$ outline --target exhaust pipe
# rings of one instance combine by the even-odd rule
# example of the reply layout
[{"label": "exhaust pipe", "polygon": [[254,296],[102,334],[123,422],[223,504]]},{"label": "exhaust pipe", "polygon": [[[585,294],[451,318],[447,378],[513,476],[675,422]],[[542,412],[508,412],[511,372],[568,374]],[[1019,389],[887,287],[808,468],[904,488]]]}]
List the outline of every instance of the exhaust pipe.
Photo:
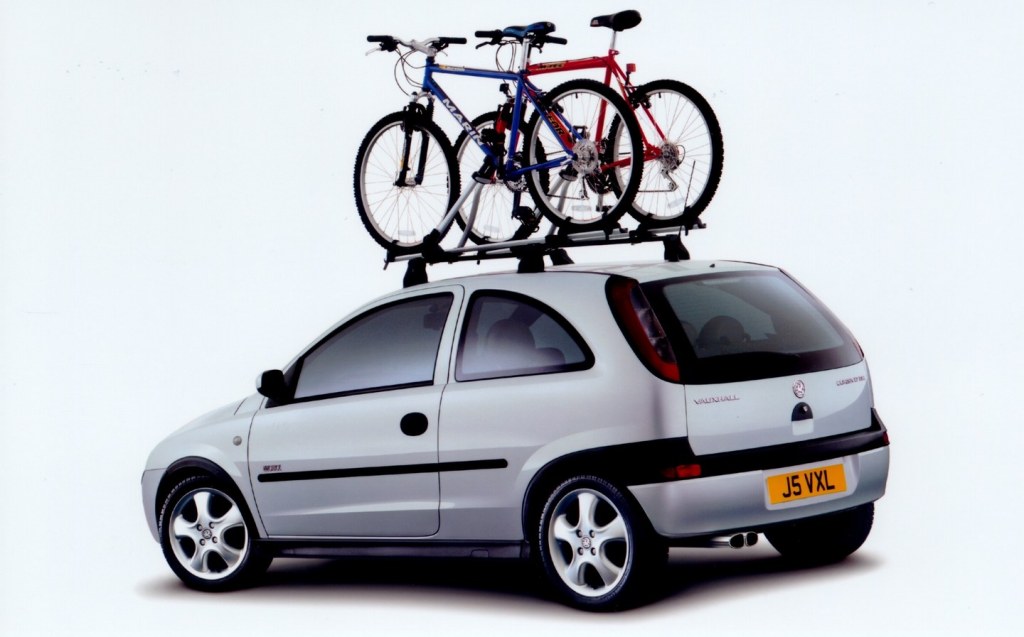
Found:
[{"label": "exhaust pipe", "polygon": [[727,547],[737,549],[756,545],[758,541],[758,534],[753,532],[739,533],[729,536],[716,537],[711,539],[709,543],[711,547]]}]

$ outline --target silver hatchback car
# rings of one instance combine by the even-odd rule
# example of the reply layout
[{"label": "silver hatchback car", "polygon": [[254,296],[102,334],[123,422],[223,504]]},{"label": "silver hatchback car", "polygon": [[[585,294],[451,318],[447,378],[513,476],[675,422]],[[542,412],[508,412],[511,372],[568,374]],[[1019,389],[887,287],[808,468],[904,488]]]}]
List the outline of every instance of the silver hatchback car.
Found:
[{"label": "silver hatchback car", "polygon": [[535,559],[556,596],[577,607],[606,610],[642,600],[670,546],[743,546],[763,535],[784,557],[807,564],[840,560],[861,546],[873,525],[873,503],[885,492],[889,460],[888,436],[873,406],[871,383],[863,353],[846,328],[810,293],[777,268],[744,263],[688,261],[637,265],[553,267],[542,273],[489,274],[415,285],[372,302],[331,328],[282,369],[262,373],[256,394],[205,415],[159,443],[148,459],[141,483],[146,519],[172,570],[193,589],[224,590],[253,582],[275,556],[424,555]]}]

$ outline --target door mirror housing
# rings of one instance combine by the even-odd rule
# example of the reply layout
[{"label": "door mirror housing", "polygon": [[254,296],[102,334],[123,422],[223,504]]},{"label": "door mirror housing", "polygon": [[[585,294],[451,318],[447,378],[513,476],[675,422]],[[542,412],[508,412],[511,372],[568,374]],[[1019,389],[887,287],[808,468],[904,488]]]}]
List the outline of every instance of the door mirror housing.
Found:
[{"label": "door mirror housing", "polygon": [[277,369],[264,371],[257,380],[256,387],[258,393],[266,397],[276,403],[281,403],[286,402],[289,397],[289,389],[282,371]]}]

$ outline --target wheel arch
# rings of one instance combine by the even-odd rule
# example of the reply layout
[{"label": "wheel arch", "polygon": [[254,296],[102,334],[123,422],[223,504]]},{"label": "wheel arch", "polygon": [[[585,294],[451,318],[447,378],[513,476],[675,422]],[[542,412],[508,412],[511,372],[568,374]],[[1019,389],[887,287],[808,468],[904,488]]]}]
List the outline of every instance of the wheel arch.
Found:
[{"label": "wheel arch", "polygon": [[159,527],[160,518],[165,501],[173,488],[182,481],[192,477],[208,477],[230,486],[235,490],[247,509],[247,513],[255,524],[261,536],[265,534],[257,511],[251,498],[250,490],[243,485],[226,469],[210,459],[198,456],[188,456],[173,462],[164,472],[158,484],[154,497],[154,506],[155,524]]},{"label": "wheel arch", "polygon": [[535,526],[548,497],[555,488],[572,477],[582,475],[593,475],[604,479],[618,487],[634,508],[643,518],[645,524],[653,529],[646,512],[629,490],[629,486],[652,479],[648,468],[636,462],[637,454],[650,443],[640,443],[633,445],[622,445],[577,451],[551,460],[535,473],[528,484],[522,504],[521,521],[523,532],[531,551],[535,550]]}]

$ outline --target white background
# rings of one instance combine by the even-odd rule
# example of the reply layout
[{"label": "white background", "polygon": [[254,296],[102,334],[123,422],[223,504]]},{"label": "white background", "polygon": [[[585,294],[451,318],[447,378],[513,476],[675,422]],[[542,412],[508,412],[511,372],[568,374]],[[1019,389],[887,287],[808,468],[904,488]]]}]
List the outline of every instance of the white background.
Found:
[{"label": "white background", "polygon": [[[422,38],[550,19],[571,44],[537,59],[599,54],[607,32],[586,27],[590,16],[628,8],[621,0],[585,2],[212,2],[0,2],[0,635],[69,633],[206,635],[257,634],[673,634],[1015,633],[1024,630],[1020,588],[1022,507],[1021,333],[1024,321],[1020,276],[1024,5],[1015,0],[980,2],[927,0],[637,3],[645,22],[619,39],[624,61],[638,62],[638,82],[670,76],[688,82],[708,97],[723,126],[726,149],[725,175],[702,230],[686,240],[695,257],[752,260],[782,265],[812,289],[854,330],[872,363],[877,405],[893,440],[890,491],[878,505],[875,530],[862,550],[840,566],[787,572],[768,546],[738,552],[676,551],[661,601],[618,616],[589,616],[538,598],[527,572],[502,564],[284,562],[273,567],[266,586],[226,596],[185,591],[167,568],[142,519],[138,480],[148,451],[163,436],[202,411],[249,393],[258,371],[283,365],[306,342],[358,304],[401,285],[402,268],[381,269],[383,253],[365,234],[353,208],[352,163],[361,137],[376,119],[404,103],[391,78],[393,56],[363,56],[369,32]],[[578,250],[576,260],[659,258],[656,247]],[[489,52],[453,48],[449,61],[489,65]],[[476,88],[480,112],[497,105],[498,93],[484,83]]]}]

